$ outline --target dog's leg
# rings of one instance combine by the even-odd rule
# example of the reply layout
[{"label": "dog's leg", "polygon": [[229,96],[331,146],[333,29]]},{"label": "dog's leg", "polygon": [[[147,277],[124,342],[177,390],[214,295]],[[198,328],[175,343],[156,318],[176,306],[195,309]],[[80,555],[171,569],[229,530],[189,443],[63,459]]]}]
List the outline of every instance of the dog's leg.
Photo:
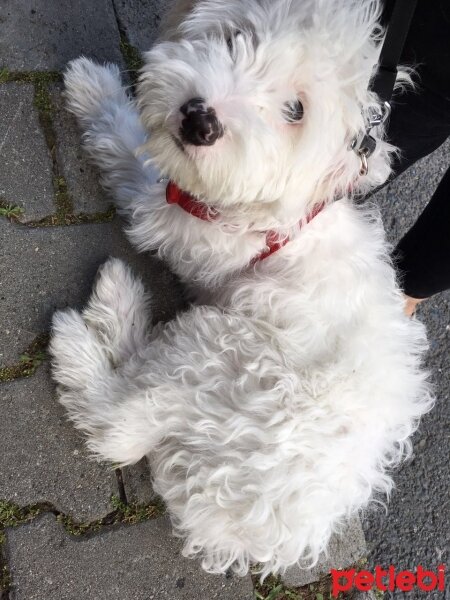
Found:
[{"label": "dog's leg", "polygon": [[134,103],[128,96],[122,84],[118,67],[112,64],[99,65],[86,58],[82,57],[70,62],[64,77],[68,109],[76,116],[82,130],[85,149],[93,162],[100,168],[102,175],[102,185],[114,196],[119,208],[125,211],[129,210],[135,198],[158,180],[159,174],[148,162],[148,156],[139,151],[146,140],[147,135],[141,123]]},{"label": "dog's leg", "polygon": [[73,310],[58,312],[54,315],[50,351],[53,357],[53,376],[60,385],[60,401],[65,407],[76,427],[84,431],[88,438],[88,446],[98,457],[122,464],[134,463],[149,452],[156,442],[158,428],[146,419],[148,398],[137,389],[130,397],[130,381],[122,375],[120,367],[147,344],[147,299],[140,281],[133,278],[128,268],[118,260],[112,259],[102,267],[89,303],[82,315]]}]

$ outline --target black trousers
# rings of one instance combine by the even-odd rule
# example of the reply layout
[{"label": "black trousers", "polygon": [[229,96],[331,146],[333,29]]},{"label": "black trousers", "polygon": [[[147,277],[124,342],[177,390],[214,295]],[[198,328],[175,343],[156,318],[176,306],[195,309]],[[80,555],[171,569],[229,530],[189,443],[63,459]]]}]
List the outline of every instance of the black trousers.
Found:
[{"label": "black trousers", "polygon": [[[401,155],[394,165],[394,176],[398,175],[419,159],[434,151],[450,136],[450,0],[419,0],[405,47],[402,63],[417,65],[418,89],[393,98],[393,108],[388,128],[388,140],[401,149]],[[405,294],[417,298],[424,298],[450,288],[450,166],[427,206],[415,224],[400,241],[394,252],[394,257]],[[388,19],[393,0],[386,0],[384,17]]]}]

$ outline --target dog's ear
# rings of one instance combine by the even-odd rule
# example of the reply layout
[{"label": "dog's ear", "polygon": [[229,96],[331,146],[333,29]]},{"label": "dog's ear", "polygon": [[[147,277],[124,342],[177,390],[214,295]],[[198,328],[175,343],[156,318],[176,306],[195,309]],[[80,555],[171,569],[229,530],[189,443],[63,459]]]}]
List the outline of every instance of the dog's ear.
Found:
[{"label": "dog's ear", "polygon": [[333,40],[336,48],[345,48],[348,53],[363,53],[369,39],[377,43],[381,41],[383,29],[380,24],[381,12],[381,0],[334,0],[330,2],[323,0],[315,0],[315,13],[313,20],[319,29],[323,30],[330,43],[329,48]]},{"label": "dog's ear", "polygon": [[159,40],[177,40],[180,36],[179,31],[179,27],[181,24],[200,2],[202,0],[173,0],[169,3],[169,7],[163,16],[160,28]]}]

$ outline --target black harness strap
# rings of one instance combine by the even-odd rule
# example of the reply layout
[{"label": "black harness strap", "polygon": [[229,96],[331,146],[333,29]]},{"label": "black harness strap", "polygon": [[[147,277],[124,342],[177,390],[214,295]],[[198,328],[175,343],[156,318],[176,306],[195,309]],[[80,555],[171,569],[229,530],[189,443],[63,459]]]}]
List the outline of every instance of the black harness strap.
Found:
[{"label": "black harness strap", "polygon": [[380,55],[377,71],[369,85],[369,89],[377,94],[383,102],[390,102],[395,84],[400,58],[415,10],[417,4],[417,0],[396,0],[390,20],[387,29],[385,38]]},{"label": "black harness strap", "polygon": [[358,134],[349,147],[358,154],[361,162],[360,175],[366,175],[368,171],[368,159],[376,149],[376,139],[370,135],[371,129],[381,124],[388,116],[390,112],[390,102],[394,88],[398,71],[398,66],[414,12],[417,4],[417,0],[396,0],[381,51],[376,72],[369,84],[368,90],[377,94],[382,104],[379,110],[371,110],[369,114],[365,115],[366,121],[366,128]]}]

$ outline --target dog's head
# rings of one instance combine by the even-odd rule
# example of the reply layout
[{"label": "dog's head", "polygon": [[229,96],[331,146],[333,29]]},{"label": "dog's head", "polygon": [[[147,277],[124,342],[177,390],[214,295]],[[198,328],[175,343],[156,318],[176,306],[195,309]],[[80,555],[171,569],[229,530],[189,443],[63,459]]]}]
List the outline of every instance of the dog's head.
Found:
[{"label": "dog's head", "polygon": [[369,175],[360,177],[360,159],[348,147],[354,137],[364,126],[362,112],[377,100],[366,89],[379,53],[378,1],[372,0],[198,0],[184,13],[175,27],[147,54],[138,89],[138,99],[143,121],[150,132],[148,148],[157,166],[182,188],[217,206],[239,203],[271,203],[303,209],[318,199],[330,198],[351,188],[365,191],[383,182],[389,174],[389,147],[383,141],[371,158]]}]

